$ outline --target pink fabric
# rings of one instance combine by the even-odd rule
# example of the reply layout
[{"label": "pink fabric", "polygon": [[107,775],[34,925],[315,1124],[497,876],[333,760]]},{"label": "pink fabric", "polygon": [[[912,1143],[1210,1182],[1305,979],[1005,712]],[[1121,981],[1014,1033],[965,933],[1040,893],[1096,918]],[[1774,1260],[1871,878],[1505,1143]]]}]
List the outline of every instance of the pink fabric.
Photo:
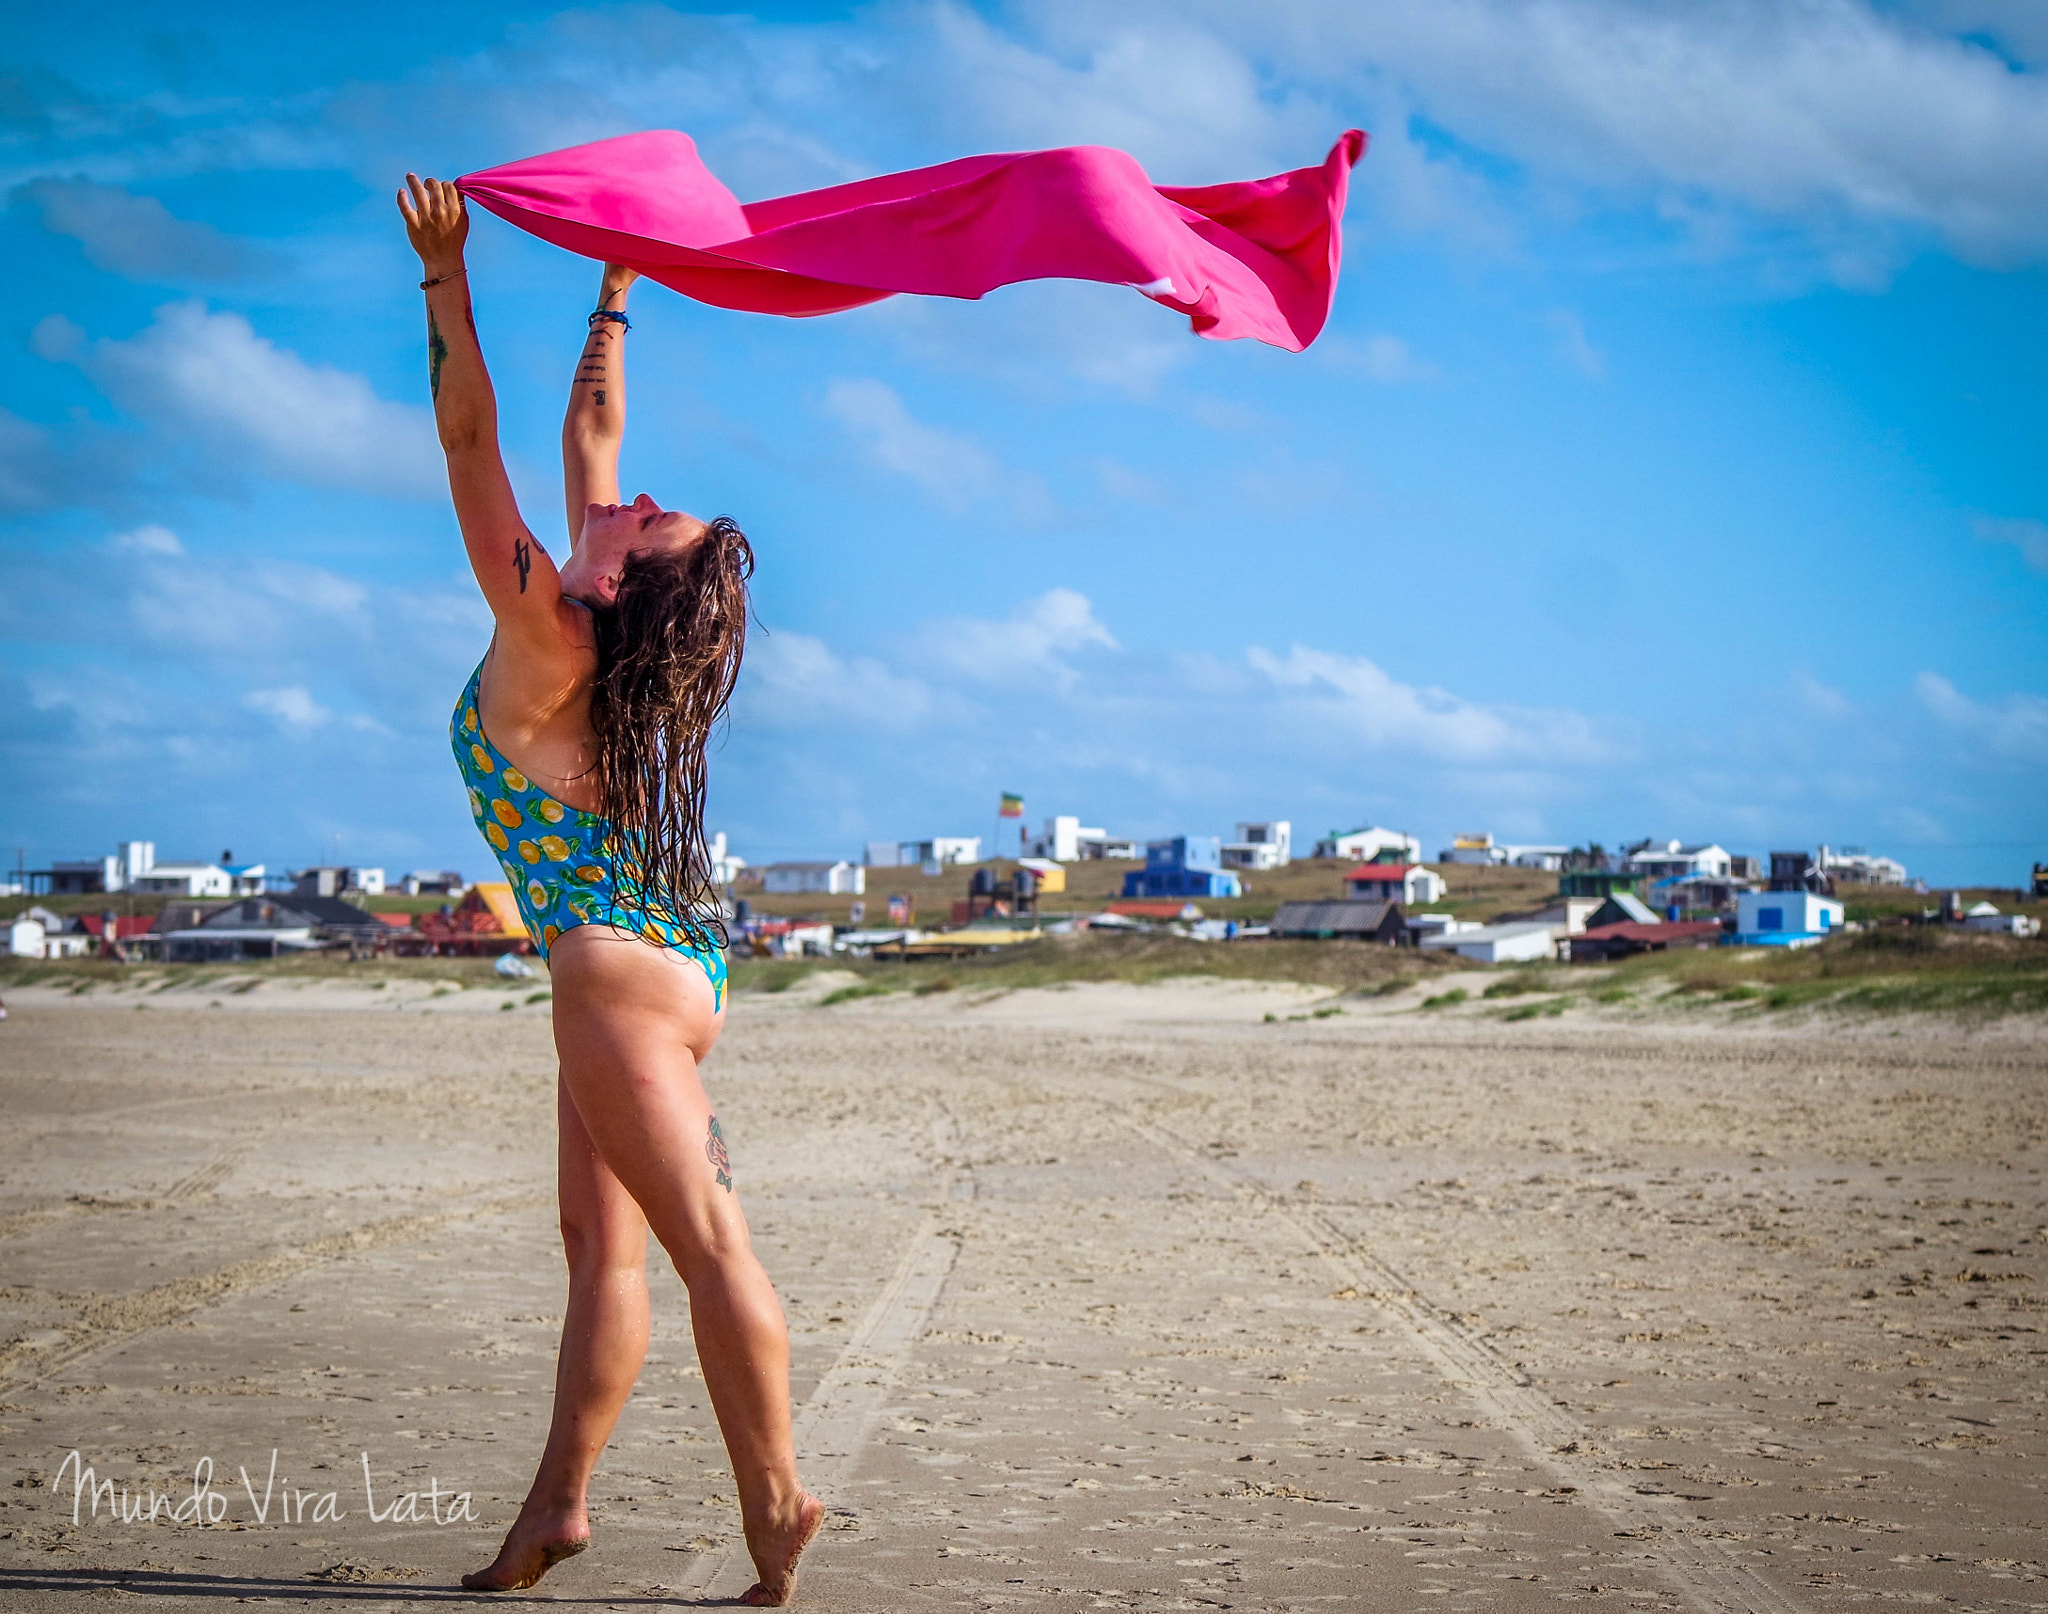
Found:
[{"label": "pink fabric", "polygon": [[655,130],[593,143],[473,173],[457,182],[469,200],[549,242],[601,261],[619,261],[692,298],[726,308],[799,317],[835,312],[902,292],[976,299],[998,286],[1049,276],[1124,284],[1189,317],[1197,334],[1216,339],[1250,337],[1296,352],[1312,342],[1327,320],[1339,265],[1341,216],[1351,167],[1366,149],[1364,132],[1344,133],[1321,164],[1260,180],[1201,187],[1155,187],[1129,154],[1100,146],[981,156],[743,206],[703,165],[688,135]]}]

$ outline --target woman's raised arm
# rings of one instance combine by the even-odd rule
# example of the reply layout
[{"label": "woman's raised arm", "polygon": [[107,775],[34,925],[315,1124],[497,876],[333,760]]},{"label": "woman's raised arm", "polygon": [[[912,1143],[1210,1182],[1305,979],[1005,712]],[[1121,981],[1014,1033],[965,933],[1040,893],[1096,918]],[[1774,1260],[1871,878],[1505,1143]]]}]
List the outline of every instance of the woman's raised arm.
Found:
[{"label": "woman's raised arm", "polygon": [[474,573],[501,627],[544,641],[560,638],[562,599],[557,570],[522,519],[500,453],[495,398],[476,333],[462,251],[469,221],[455,185],[410,174],[398,201],[410,239],[422,262],[427,306],[429,374],[437,427],[446,458],[453,502]]},{"label": "woman's raised arm", "polygon": [[589,334],[580,355],[563,424],[562,449],[567,525],[572,551],[580,538],[588,504],[616,505],[621,502],[617,470],[625,422],[624,336],[630,326],[624,315],[628,293],[639,272],[615,263],[605,267],[596,310],[589,316]]}]

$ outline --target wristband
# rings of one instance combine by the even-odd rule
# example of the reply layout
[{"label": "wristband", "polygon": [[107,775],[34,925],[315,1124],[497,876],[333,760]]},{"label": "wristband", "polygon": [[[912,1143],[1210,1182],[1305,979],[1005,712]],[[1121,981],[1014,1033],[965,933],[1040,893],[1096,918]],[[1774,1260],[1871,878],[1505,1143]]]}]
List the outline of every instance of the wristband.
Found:
[{"label": "wristband", "polygon": [[616,323],[624,331],[631,329],[631,322],[623,312],[600,309],[592,312],[588,317],[588,324],[593,328],[601,321]]},{"label": "wristband", "polygon": [[465,275],[467,271],[465,267],[441,276],[422,281],[419,286],[423,291]]}]

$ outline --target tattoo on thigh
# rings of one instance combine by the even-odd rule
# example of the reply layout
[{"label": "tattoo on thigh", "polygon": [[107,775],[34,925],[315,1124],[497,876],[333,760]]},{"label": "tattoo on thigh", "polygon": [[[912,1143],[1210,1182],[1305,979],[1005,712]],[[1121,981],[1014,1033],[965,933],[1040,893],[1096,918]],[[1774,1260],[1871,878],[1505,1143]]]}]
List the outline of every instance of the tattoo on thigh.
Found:
[{"label": "tattoo on thigh", "polygon": [[717,1185],[730,1192],[733,1186],[729,1153],[717,1118],[713,1115],[709,1122],[707,1140],[705,1147],[707,1158],[713,1166]]}]

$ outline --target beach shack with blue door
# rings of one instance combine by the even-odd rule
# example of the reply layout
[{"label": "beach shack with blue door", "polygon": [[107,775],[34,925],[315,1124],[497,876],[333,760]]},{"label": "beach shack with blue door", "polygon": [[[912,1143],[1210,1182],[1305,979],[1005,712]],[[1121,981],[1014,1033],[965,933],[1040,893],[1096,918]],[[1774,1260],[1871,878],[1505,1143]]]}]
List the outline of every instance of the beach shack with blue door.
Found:
[{"label": "beach shack with blue door", "polygon": [[1736,930],[1732,938],[1733,944],[1796,947],[1816,944],[1842,926],[1845,909],[1838,899],[1803,890],[1744,891],[1738,894]]}]

